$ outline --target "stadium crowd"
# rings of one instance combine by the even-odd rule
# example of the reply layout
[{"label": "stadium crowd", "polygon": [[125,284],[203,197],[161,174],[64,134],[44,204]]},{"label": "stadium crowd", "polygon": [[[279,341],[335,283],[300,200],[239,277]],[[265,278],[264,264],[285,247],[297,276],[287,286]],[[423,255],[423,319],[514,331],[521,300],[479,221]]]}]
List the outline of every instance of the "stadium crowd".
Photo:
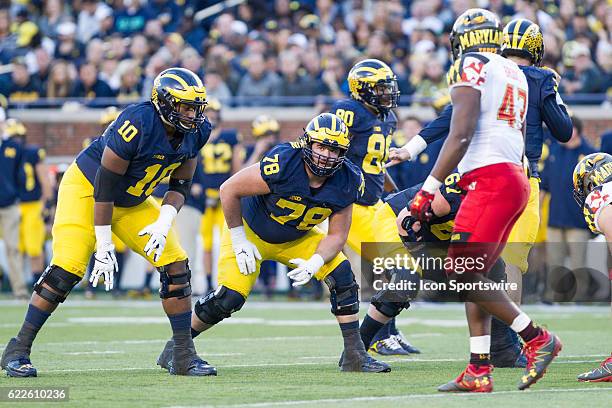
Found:
[{"label": "stadium crowd", "polygon": [[398,76],[403,103],[432,103],[447,94],[445,73],[450,64],[448,34],[456,16],[469,7],[486,7],[507,21],[518,16],[538,22],[543,31],[546,52],[542,64],[557,70],[561,74],[560,92],[566,99],[578,94],[591,94],[590,98],[575,101],[603,101],[610,88],[612,67],[611,37],[612,11],[606,0],[391,0],[387,1],[361,0],[332,1],[328,0],[248,0],[232,8],[216,10],[221,14],[203,15],[202,10],[221,2],[213,0],[46,0],[1,0],[0,5],[0,78],[0,92],[14,104],[66,98],[115,98],[123,104],[148,97],[154,77],[165,68],[179,65],[203,76],[210,95],[238,105],[276,103],[312,104],[312,96],[324,95],[336,98],[349,94],[345,75],[356,60],[365,56],[386,61]]}]

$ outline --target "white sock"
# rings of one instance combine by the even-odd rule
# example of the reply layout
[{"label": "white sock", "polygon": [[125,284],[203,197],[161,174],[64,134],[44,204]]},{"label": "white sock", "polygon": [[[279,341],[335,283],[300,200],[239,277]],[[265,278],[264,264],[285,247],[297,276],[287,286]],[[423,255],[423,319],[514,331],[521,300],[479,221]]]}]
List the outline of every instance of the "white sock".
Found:
[{"label": "white sock", "polygon": [[490,354],[491,336],[489,335],[483,335],[485,336],[470,337],[470,352],[476,354]]},{"label": "white sock", "polygon": [[531,321],[531,320],[528,315],[524,314],[526,313],[521,312],[513,321],[511,325],[510,326],[511,329],[518,333],[524,330],[528,326]]}]

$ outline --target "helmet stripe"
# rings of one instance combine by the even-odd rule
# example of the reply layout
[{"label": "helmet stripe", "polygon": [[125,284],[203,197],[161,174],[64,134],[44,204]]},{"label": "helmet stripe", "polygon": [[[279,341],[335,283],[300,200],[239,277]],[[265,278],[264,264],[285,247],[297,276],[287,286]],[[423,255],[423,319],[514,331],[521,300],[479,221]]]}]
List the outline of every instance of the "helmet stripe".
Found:
[{"label": "helmet stripe", "polygon": [[184,79],[179,76],[175,74],[169,73],[168,73],[163,76],[168,77],[174,79],[182,85],[185,90],[188,90],[190,87]]},{"label": "helmet stripe", "polygon": [[535,25],[531,24],[522,36],[519,43],[518,47],[522,49],[524,46],[527,39],[531,34],[531,32],[535,30]]},{"label": "helmet stripe", "polygon": [[516,48],[518,47],[519,35],[520,28],[524,20],[520,19],[516,21],[514,28],[512,42],[512,48]]}]

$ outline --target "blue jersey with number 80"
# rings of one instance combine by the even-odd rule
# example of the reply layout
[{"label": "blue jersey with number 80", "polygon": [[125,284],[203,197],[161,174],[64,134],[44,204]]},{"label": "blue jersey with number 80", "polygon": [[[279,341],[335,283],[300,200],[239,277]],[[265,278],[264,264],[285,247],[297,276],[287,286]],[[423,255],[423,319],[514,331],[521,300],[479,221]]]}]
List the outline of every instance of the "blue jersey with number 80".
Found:
[{"label": "blue jersey with number 80", "polygon": [[178,149],[173,148],[169,142],[165,128],[153,105],[149,101],[128,106],[119,116],[105,131],[102,136],[95,140],[77,156],[76,163],[85,176],[93,185],[97,171],[100,165],[102,154],[107,146],[121,158],[130,162],[118,191],[115,196],[115,205],[119,207],[130,207],[138,205],[151,195],[156,186],[174,170],[187,160],[195,157],[208,139],[212,128],[210,122],[206,121],[196,130],[185,135]]},{"label": "blue jersey with number 80", "polygon": [[346,159],[341,167],[318,188],[311,188],[302,155],[302,148],[296,143],[284,143],[275,147],[266,154],[260,163],[260,174],[272,192],[266,195],[245,197],[241,200],[243,217],[248,225],[260,238],[269,243],[283,243],[295,240],[303,236],[311,229],[334,213],[344,209],[358,200],[362,196],[364,185],[363,177],[357,167]]},{"label": "blue jersey with number 80", "polygon": [[351,135],[351,141],[347,156],[352,162],[361,168],[365,181],[365,192],[363,196],[357,203],[364,205],[373,205],[381,198],[384,188],[385,172],[384,165],[388,159],[389,151],[392,141],[392,136],[397,128],[397,118],[391,110],[383,119],[367,109],[365,105],[353,99],[345,99],[337,102],[333,105],[331,112],[342,118],[348,128]]}]

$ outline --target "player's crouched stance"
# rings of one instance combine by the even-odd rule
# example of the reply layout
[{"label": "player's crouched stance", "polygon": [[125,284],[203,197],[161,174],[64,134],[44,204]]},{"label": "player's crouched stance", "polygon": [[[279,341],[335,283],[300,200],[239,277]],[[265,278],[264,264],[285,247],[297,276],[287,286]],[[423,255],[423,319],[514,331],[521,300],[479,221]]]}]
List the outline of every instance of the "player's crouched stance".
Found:
[{"label": "player's crouched stance", "polygon": [[[17,336],[11,339],[4,350],[0,364],[11,377],[36,377],[37,373],[30,360],[31,346],[38,332],[51,314],[83,277],[91,255],[95,251],[95,262],[90,279],[95,287],[102,276],[107,291],[112,289],[117,264],[110,229],[133,251],[150,260],[160,273],[162,305],[171,323],[174,342],[174,373],[182,375],[209,375],[215,370],[197,356],[190,333],[191,307],[190,273],[186,254],[171,227],[174,218],[184,203],[194,172],[197,154],[210,136],[211,126],[204,115],[206,91],[200,79],[190,71],[182,68],[171,68],[159,74],[155,80],[150,101],[131,105],[88,147],[80,153],[61,181],[53,230],[53,257],[50,265],[36,284],[24,322]],[[170,174],[169,188],[160,207],[150,196],[156,185]]]},{"label": "player's crouched stance", "polygon": [[[612,253],[612,205],[612,160],[612,156],[606,153],[598,152],[584,157],[576,166],[573,173],[574,197],[579,206],[583,208],[583,214],[588,225],[592,232],[597,234],[604,233],[611,255]],[[612,355],[603,361],[600,366],[590,371],[578,375],[577,380],[583,382],[612,382]]]},{"label": "player's crouched stance", "polygon": [[[221,186],[220,198],[227,225],[223,231],[218,267],[219,289],[196,302],[192,319],[192,336],[196,336],[242,308],[257,278],[262,260],[275,260],[295,268],[287,274],[294,281],[293,286],[305,285],[312,277],[325,281],[331,292],[331,311],[338,320],[344,340],[344,361],[342,371],[385,372],[390,370],[389,365],[369,357],[359,335],[358,316],[359,305],[358,287],[349,263],[341,251],[346,241],[351,222],[352,204],[363,195],[364,183],[360,170],[344,157],[349,147],[348,129],[342,120],[334,114],[323,113],[310,121],[300,142],[280,144],[265,155],[261,162],[248,167],[237,173]],[[158,361],[159,366],[171,369],[172,341],[168,342]],[[329,218],[329,229],[326,235],[316,225]]]}]

